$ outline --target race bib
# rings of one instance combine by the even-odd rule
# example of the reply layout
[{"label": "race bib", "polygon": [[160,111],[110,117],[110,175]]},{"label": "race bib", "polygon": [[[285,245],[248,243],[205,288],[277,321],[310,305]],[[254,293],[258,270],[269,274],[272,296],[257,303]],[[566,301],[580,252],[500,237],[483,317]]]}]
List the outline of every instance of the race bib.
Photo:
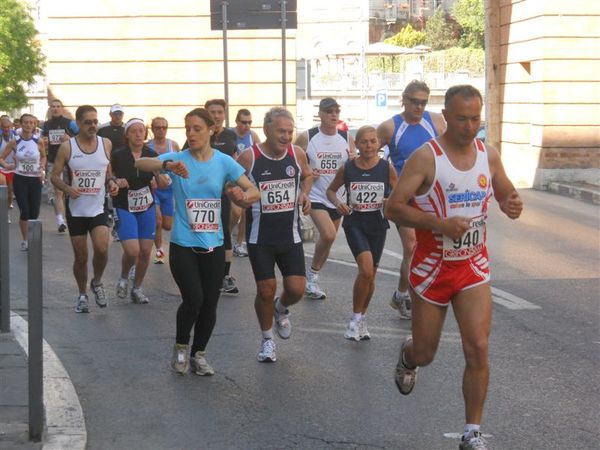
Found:
[{"label": "race bib", "polygon": [[293,211],[296,203],[296,183],[295,179],[288,179],[286,180],[277,180],[260,182],[261,204],[261,209],[262,213],[275,213]]},{"label": "race bib", "polygon": [[193,232],[216,232],[220,230],[221,199],[186,199],[185,203],[189,226]]},{"label": "race bib", "polygon": [[153,203],[153,199],[150,187],[146,186],[142,188],[137,190],[128,190],[128,210],[133,213],[146,211]]},{"label": "race bib", "polygon": [[22,175],[29,176],[40,176],[40,166],[38,160],[33,160],[19,159],[17,166],[17,173]]},{"label": "race bib", "polygon": [[342,159],[342,154],[337,152],[316,152],[316,159],[315,163],[319,174],[335,174],[340,166]]},{"label": "race bib", "polygon": [[470,220],[470,227],[459,239],[455,240],[443,235],[443,259],[448,261],[465,260],[481,252],[485,244],[485,234],[486,220],[485,216],[478,216]]},{"label": "race bib", "polygon": [[385,186],[383,182],[350,182],[350,205],[353,210],[361,212],[377,211],[383,209]]},{"label": "race bib", "polygon": [[104,184],[105,178],[105,170],[95,170],[80,169],[76,170],[73,170],[72,186],[78,189],[78,190],[81,195],[96,195],[100,193]]},{"label": "race bib", "polygon": [[48,135],[49,144],[53,145],[57,145],[61,143],[61,140],[65,132],[62,128],[57,130],[49,130],[49,137]]}]

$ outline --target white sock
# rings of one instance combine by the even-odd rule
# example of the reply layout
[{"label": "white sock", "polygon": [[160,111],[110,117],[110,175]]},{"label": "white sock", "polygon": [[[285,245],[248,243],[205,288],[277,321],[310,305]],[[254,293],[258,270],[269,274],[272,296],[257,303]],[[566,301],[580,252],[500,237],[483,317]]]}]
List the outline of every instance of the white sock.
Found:
[{"label": "white sock", "polygon": [[64,219],[61,213],[56,215],[56,219],[57,225],[59,225],[60,227],[60,225],[65,223]]},{"label": "white sock", "polygon": [[360,322],[362,318],[362,314],[360,313],[353,313],[351,321],[356,322],[354,323],[358,323]]},{"label": "white sock", "polygon": [[480,428],[480,425],[478,424],[465,424],[463,437],[466,438],[469,434],[473,434],[475,432],[479,432]]},{"label": "white sock", "polygon": [[271,327],[269,330],[263,330],[262,333],[263,339],[273,339],[273,331]]},{"label": "white sock", "polygon": [[279,297],[275,303],[275,307],[277,311],[278,312],[283,314],[287,311],[287,307],[282,304],[281,299]]}]

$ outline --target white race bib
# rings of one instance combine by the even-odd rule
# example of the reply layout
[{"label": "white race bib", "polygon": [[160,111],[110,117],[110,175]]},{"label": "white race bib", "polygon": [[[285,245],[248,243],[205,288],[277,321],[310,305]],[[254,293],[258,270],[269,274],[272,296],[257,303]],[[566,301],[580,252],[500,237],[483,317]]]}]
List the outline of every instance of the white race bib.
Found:
[{"label": "white race bib", "polygon": [[385,186],[383,182],[350,182],[350,206],[353,210],[361,212],[377,211],[383,209]]},{"label": "white race bib", "polygon": [[443,259],[451,261],[464,260],[469,258],[481,252],[485,244],[485,240],[486,220],[485,216],[478,216],[470,220],[470,227],[458,240],[453,240],[447,236],[443,235]]},{"label": "white race bib", "polygon": [[137,190],[128,190],[128,210],[133,213],[146,211],[153,203],[153,199],[152,194],[149,187],[147,186]]},{"label": "white race bib", "polygon": [[96,195],[101,192],[105,179],[105,170],[87,169],[78,169],[73,171],[72,186],[77,189],[81,195]]},{"label": "white race bib", "polygon": [[187,199],[185,201],[188,220],[191,230],[195,232],[216,232],[220,230],[221,199]]},{"label": "white race bib", "polygon": [[40,176],[40,169],[39,160],[33,160],[19,159],[17,166],[17,173],[21,175],[28,176]]},{"label": "white race bib", "polygon": [[53,145],[57,145],[61,143],[61,140],[65,132],[62,128],[57,130],[49,130],[49,137],[48,135],[49,144]]},{"label": "white race bib", "polygon": [[315,160],[316,168],[319,173],[324,175],[331,174],[335,174],[340,166],[342,159],[342,154],[338,152],[325,152],[317,151],[316,154],[316,162]]},{"label": "white race bib", "polygon": [[275,213],[293,211],[296,203],[296,183],[295,179],[285,179],[283,180],[277,180],[260,182],[261,204],[261,209],[262,213]]}]

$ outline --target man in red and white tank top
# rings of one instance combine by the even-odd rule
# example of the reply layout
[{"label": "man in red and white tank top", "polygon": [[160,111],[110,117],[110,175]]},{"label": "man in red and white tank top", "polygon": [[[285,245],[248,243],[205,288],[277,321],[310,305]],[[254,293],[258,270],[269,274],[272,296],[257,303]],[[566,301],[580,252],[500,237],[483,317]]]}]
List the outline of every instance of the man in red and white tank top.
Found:
[{"label": "man in red and white tank top", "polygon": [[491,325],[492,302],[489,281],[489,265],[486,244],[486,223],[489,201],[493,195],[499,203],[501,209],[511,220],[519,217],[523,207],[522,201],[505,173],[498,151],[474,139],[480,124],[482,97],[478,90],[468,85],[450,87],[446,94],[443,114],[448,126],[445,133],[423,145],[409,158],[387,203],[385,215],[399,225],[415,227],[417,242],[410,268],[410,292],[413,304],[412,335],[403,342],[395,375],[395,381],[401,393],[408,396],[415,385],[417,368],[431,363],[437,350],[448,305],[452,304],[461,335],[466,363],[463,384],[466,414],[465,432],[460,444],[461,449],[486,448],[479,429],[489,381],[488,341]]}]

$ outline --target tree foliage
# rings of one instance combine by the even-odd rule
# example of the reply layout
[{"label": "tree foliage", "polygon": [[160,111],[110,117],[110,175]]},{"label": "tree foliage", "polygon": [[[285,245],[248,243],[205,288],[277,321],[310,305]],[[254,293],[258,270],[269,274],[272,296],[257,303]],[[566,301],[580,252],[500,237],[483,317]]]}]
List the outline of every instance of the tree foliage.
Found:
[{"label": "tree foliage", "polygon": [[403,28],[395,35],[389,38],[384,40],[384,42],[393,45],[412,48],[413,47],[425,43],[426,33],[416,30],[409,24]]},{"label": "tree foliage", "polygon": [[458,0],[454,3],[453,14],[456,20],[462,29],[461,38],[461,46],[466,47],[484,49],[485,18],[484,15],[484,0]]},{"label": "tree foliage", "polygon": [[451,26],[446,19],[445,11],[441,6],[436,9],[434,13],[427,21],[425,29],[426,39],[426,43],[434,50],[443,50],[457,45],[458,41]]},{"label": "tree foliage", "polygon": [[27,105],[28,101],[26,94],[27,85],[32,84],[35,76],[43,73],[44,58],[39,41],[36,39],[37,33],[33,21],[27,8],[21,0],[0,0],[0,43],[0,110],[7,110],[19,108]]}]

